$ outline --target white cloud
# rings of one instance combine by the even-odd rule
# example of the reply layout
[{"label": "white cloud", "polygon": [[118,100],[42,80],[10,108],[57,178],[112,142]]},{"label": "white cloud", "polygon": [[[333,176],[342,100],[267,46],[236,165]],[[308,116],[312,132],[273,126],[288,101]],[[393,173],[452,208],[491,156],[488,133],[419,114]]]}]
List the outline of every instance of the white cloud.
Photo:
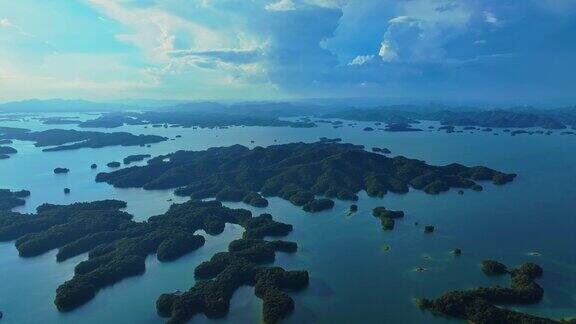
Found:
[{"label": "white cloud", "polygon": [[[261,53],[267,44],[243,29],[242,25],[219,24],[207,26],[201,12],[197,12],[200,19],[196,21],[190,17],[185,18],[156,6],[140,7],[124,6],[121,0],[89,0],[93,5],[101,10],[108,19],[113,19],[128,27],[128,32],[115,36],[118,40],[135,45],[142,50],[152,65],[145,69],[146,76],[153,79],[161,86],[163,82],[183,82],[175,80],[187,80],[197,88],[201,88],[207,84],[216,80],[232,77],[237,81],[246,78],[255,81],[263,79],[266,72],[259,60]],[[203,0],[196,9],[212,11],[212,2]],[[219,19],[228,19],[236,13],[219,12]]]},{"label": "white cloud", "polygon": [[386,62],[437,62],[443,59],[445,55],[444,44],[453,36],[465,32],[467,25],[473,14],[473,10],[465,1],[443,0],[432,1],[426,0],[413,0],[397,2],[395,9],[397,16],[388,20],[388,25],[380,45],[379,56]]},{"label": "white cloud", "polygon": [[8,28],[13,26],[13,24],[6,18],[1,18],[0,21],[0,28]]},{"label": "white cloud", "polygon": [[393,18],[388,21],[390,24],[403,23],[409,22],[410,21],[410,17],[406,16],[398,16]]},{"label": "white cloud", "polygon": [[484,19],[486,23],[496,26],[499,26],[500,24],[500,20],[496,17],[494,13],[489,11],[484,11]]},{"label": "white cloud", "polygon": [[381,46],[378,54],[381,58],[382,60],[386,62],[390,62],[394,61],[398,59],[398,55],[389,41],[386,40],[381,43]]},{"label": "white cloud", "polygon": [[1,18],[0,21],[0,28],[13,29],[17,31],[19,33],[24,36],[32,37],[36,37],[35,36],[27,32],[19,26],[13,23],[7,18]]},{"label": "white cloud", "polygon": [[356,57],[347,65],[363,65],[373,60],[375,56],[373,55],[360,55]]},{"label": "white cloud", "polygon": [[294,10],[297,8],[292,0],[280,0],[277,2],[272,3],[265,5],[265,9],[269,11],[289,11]]},{"label": "white cloud", "polygon": [[140,8],[129,8],[123,7],[119,1],[111,0],[88,0],[95,6],[100,9],[109,17],[125,25],[131,29],[131,33],[121,34],[117,35],[117,39],[121,41],[133,44],[145,51],[150,58],[159,61],[164,61],[169,60],[169,53],[175,49],[174,43],[177,37],[182,37],[187,43],[191,44],[191,48],[198,50],[206,50],[223,47],[227,46],[227,42],[218,32],[200,24],[186,20],[162,10],[154,7]]}]

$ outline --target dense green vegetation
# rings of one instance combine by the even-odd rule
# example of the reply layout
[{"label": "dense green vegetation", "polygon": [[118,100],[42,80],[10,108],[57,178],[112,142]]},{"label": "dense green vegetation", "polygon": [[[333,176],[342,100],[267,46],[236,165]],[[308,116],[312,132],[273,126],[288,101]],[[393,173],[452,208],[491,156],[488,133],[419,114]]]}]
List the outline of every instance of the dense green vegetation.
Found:
[{"label": "dense green vegetation", "polygon": [[283,289],[293,290],[302,289],[308,285],[309,277],[307,271],[287,271],[278,267],[262,267],[257,264],[273,261],[277,251],[292,253],[296,251],[297,247],[296,243],[281,241],[271,241],[244,238],[230,243],[228,251],[215,254],[210,260],[202,263],[195,270],[195,275],[199,280],[190,290],[182,294],[174,293],[161,295],[156,304],[158,313],[163,316],[170,317],[169,323],[184,323],[197,314],[202,313],[211,318],[223,317],[227,313],[232,295],[241,285],[248,285],[255,286],[255,295],[263,300],[263,313],[262,318],[264,323],[275,323],[294,310],[294,301]]},{"label": "dense green vegetation", "polygon": [[420,106],[399,105],[393,106],[366,108],[343,108],[320,116],[328,118],[336,118],[363,121],[377,121],[391,123],[413,123],[419,120],[427,120],[438,121],[445,125],[472,127],[473,126],[486,128],[493,127],[516,127],[520,128],[539,127],[550,129],[561,129],[576,123],[576,115],[573,109],[540,110],[536,109],[495,109],[491,110],[473,109],[453,109],[441,106]]},{"label": "dense green vegetation", "polygon": [[120,162],[114,161],[107,163],[107,167],[112,168],[119,168],[121,166]]},{"label": "dense green vegetation", "polygon": [[135,155],[130,155],[123,159],[123,163],[126,165],[127,165],[134,162],[142,161],[147,158],[149,158],[152,156],[149,154],[139,154]]},{"label": "dense green vegetation", "polygon": [[404,211],[397,211],[389,210],[384,207],[380,206],[381,207],[375,207],[372,212],[373,216],[379,218],[381,222],[381,225],[384,230],[393,230],[395,225],[395,219],[404,217]]},{"label": "dense green vegetation", "polygon": [[217,193],[215,197],[217,200],[222,201],[240,202],[241,201],[249,205],[256,207],[264,207],[268,206],[268,201],[257,192],[249,191],[241,189],[234,189],[227,187]]},{"label": "dense green vegetation", "polygon": [[0,146],[0,154],[7,155],[12,154],[16,154],[17,152],[17,150],[11,147],[7,146]]},{"label": "dense green vegetation", "polygon": [[397,211],[389,210],[384,207],[375,207],[373,210],[373,216],[381,218],[385,217],[394,219],[396,218],[400,218],[404,217],[404,212],[402,211]]},{"label": "dense green vegetation", "polygon": [[308,202],[304,205],[303,206],[303,210],[309,212],[318,212],[326,210],[333,208],[335,202],[331,200],[326,198],[322,198],[320,199],[314,199]]},{"label": "dense green vegetation", "polygon": [[485,260],[481,262],[481,268],[483,272],[487,275],[497,275],[504,274],[508,273],[507,268],[505,265],[499,262],[492,260]]},{"label": "dense green vegetation", "polygon": [[0,211],[5,210],[9,210],[15,207],[21,206],[25,204],[25,200],[21,198],[25,198],[30,196],[30,191],[26,190],[15,191],[11,191],[7,189],[0,189]]},{"label": "dense green vegetation", "polygon": [[[73,278],[60,285],[56,292],[55,304],[60,311],[69,311],[87,302],[94,297],[98,290],[128,277],[142,274],[145,270],[145,258],[154,252],[160,262],[172,261],[204,245],[204,237],[194,234],[198,230],[203,230],[211,235],[222,234],[226,223],[238,224],[244,228],[244,242],[272,244],[275,250],[291,252],[296,250],[296,243],[284,242],[269,243],[262,240],[265,236],[279,236],[288,234],[292,229],[291,225],[274,221],[269,213],[254,217],[248,210],[227,208],[217,201],[191,201],[181,204],[173,204],[165,214],[151,217],[147,222],[134,222],[130,214],[120,210],[126,207],[125,201],[107,200],[87,203],[77,203],[70,205],[59,205],[45,204],[38,207],[36,216],[9,212],[0,213],[0,241],[14,241],[21,257],[33,257],[58,248],[57,260],[62,261],[83,253],[89,252],[87,260],[79,263],[75,268]],[[269,283],[271,291],[281,297],[263,297],[269,303],[284,302],[288,297],[278,289],[295,287],[290,278],[295,276],[291,271],[274,278],[284,283]],[[25,196],[25,191],[14,193],[5,190],[0,192],[0,197]],[[242,269],[231,268],[228,272],[231,276],[242,276]],[[254,268],[259,275],[270,272],[283,271]],[[267,246],[252,249],[265,254],[271,249]],[[264,307],[274,318],[275,307]],[[230,247],[239,249],[241,243],[237,242]],[[246,257],[244,252],[238,252],[237,257]],[[278,316],[285,314],[286,304]],[[255,258],[246,262],[259,262]]]},{"label": "dense green vegetation", "polygon": [[358,205],[354,204],[350,205],[349,209],[349,213],[354,213],[358,211]]},{"label": "dense green vegetation", "polygon": [[143,125],[147,124],[160,125],[169,125],[177,127],[201,127],[206,128],[236,126],[278,126],[301,127],[315,127],[315,124],[308,122],[293,122],[281,120],[274,116],[262,116],[258,114],[254,114],[238,112],[206,110],[202,111],[189,109],[176,106],[178,107],[167,107],[160,111],[129,112],[117,113],[107,113],[93,120],[79,123],[79,127],[104,128],[112,128],[119,127],[125,124],[132,125]]},{"label": "dense green vegetation", "polygon": [[96,181],[109,183],[117,187],[142,187],[148,190],[177,188],[176,194],[201,199],[215,197],[220,200],[242,201],[249,192],[258,192],[265,196],[278,196],[298,206],[307,206],[306,210],[315,211],[319,208],[331,208],[332,204],[326,200],[312,200],[317,196],[353,201],[358,199],[356,193],[364,189],[372,197],[381,197],[389,191],[397,193],[407,193],[410,187],[434,194],[453,188],[482,188],[475,181],[492,181],[499,185],[513,180],[516,175],[502,173],[482,166],[468,167],[458,164],[442,166],[431,166],[422,161],[410,159],[400,156],[392,158],[366,151],[360,145],[318,142],[310,144],[296,143],[250,149],[239,145],[209,149],[204,151],[180,151],[150,159],[146,166],[135,166],[97,175]]},{"label": "dense green vegetation", "polygon": [[268,206],[268,200],[267,200],[258,193],[256,192],[250,192],[243,198],[243,202],[249,205],[251,205],[255,207],[264,207]]},{"label": "dense green vegetation", "polygon": [[427,233],[433,233],[435,231],[435,227],[431,225],[426,225],[424,228],[424,232]]},{"label": "dense green vegetation", "polygon": [[532,263],[526,263],[509,272],[511,277],[511,288],[495,287],[482,287],[470,290],[449,292],[436,299],[420,299],[416,302],[421,308],[429,310],[436,314],[464,319],[472,323],[500,323],[504,324],[529,323],[545,324],[550,323],[560,323],[560,321],[552,320],[514,311],[496,306],[497,305],[532,304],[539,302],[543,298],[544,290],[534,281],[544,273],[541,267]]},{"label": "dense green vegetation", "polygon": [[118,145],[125,146],[131,146],[142,145],[161,142],[167,140],[167,138],[154,135],[135,135],[125,132],[121,132],[109,133],[56,129],[34,132],[27,129],[19,128],[0,127],[0,139],[15,139],[25,141],[33,141],[37,147],[42,147],[53,146],[42,151],[55,151],[70,150],[82,148],[99,148]]}]

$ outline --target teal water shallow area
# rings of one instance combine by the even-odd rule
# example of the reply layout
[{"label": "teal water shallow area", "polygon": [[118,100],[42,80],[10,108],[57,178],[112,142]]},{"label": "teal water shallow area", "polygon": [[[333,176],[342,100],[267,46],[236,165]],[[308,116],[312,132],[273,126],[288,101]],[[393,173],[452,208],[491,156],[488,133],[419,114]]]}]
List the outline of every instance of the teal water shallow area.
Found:
[{"label": "teal water shallow area", "polygon": [[[250,209],[255,214],[270,212],[277,220],[294,225],[294,231],[283,239],[298,242],[299,252],[292,254],[278,253],[274,264],[290,270],[304,269],[310,272],[310,287],[292,294],[296,303],[296,310],[284,323],[348,323],[360,321],[367,323],[435,323],[458,322],[420,311],[411,300],[417,297],[436,297],[449,290],[471,288],[480,285],[507,285],[508,277],[484,277],[479,268],[480,261],[491,258],[513,267],[527,261],[536,262],[544,268],[545,275],[538,281],[546,291],[542,303],[514,309],[559,319],[576,315],[576,214],[576,136],[550,135],[510,135],[497,130],[498,136],[485,132],[447,133],[435,131],[390,133],[378,130],[367,132],[361,129],[375,124],[355,122],[355,126],[335,129],[331,125],[320,123],[318,128],[256,127],[230,127],[226,129],[158,128],[139,126],[126,126],[114,129],[94,129],[98,131],[127,131],[137,134],[156,134],[176,139],[144,147],[112,147],[45,153],[28,142],[15,142],[12,146],[20,151],[9,159],[0,161],[0,188],[27,189],[32,192],[25,205],[14,210],[21,212],[33,212],[37,206],[45,202],[62,204],[112,198],[128,201],[128,210],[138,221],[164,212],[171,203],[185,201],[170,191],[147,191],[140,189],[119,189],[93,180],[97,172],[108,170],[106,163],[134,154],[166,154],[180,149],[195,150],[238,144],[252,147],[339,137],[346,142],[390,149],[392,154],[421,159],[433,164],[461,163],[467,165],[483,165],[505,172],[517,173],[518,177],[510,184],[499,186],[485,183],[483,192],[466,191],[462,196],[455,190],[432,196],[416,190],[403,195],[389,194],[382,198],[371,198],[361,192],[358,213],[348,216],[349,202],[337,201],[333,210],[310,214],[279,198],[271,198],[268,208],[256,208],[240,203],[226,203],[230,207]],[[241,237],[242,228],[228,224],[225,232],[215,237],[208,235],[206,245],[174,262],[160,264],[153,255],[148,257],[146,274],[120,282],[99,292],[92,301],[70,313],[59,313],[53,303],[56,287],[72,276],[74,266],[87,256],[82,255],[61,263],[56,263],[55,250],[35,258],[19,258],[13,242],[0,243],[0,307],[6,323],[155,323],[163,320],[155,314],[154,302],[161,293],[189,289],[195,282],[193,272],[195,266],[217,252],[225,250],[229,241]],[[191,323],[229,322],[234,323],[260,322],[261,301],[253,295],[253,287],[243,287],[234,294],[229,316],[215,321],[198,315]],[[405,211],[406,217],[397,221],[394,231],[383,231],[379,220],[370,214],[376,205]],[[55,128],[75,129],[74,125],[40,125],[35,119],[1,122],[0,126],[26,127],[37,130]],[[69,174],[55,175],[52,170],[56,167],[70,168]],[[423,225],[434,225],[437,230],[431,234],[423,234]],[[462,255],[456,258],[449,251],[461,247]],[[72,188],[69,196],[62,193],[65,187]],[[91,163],[99,164],[97,170],[90,170]],[[421,128],[438,124],[425,122]],[[413,271],[418,267],[425,268],[424,272]]]}]

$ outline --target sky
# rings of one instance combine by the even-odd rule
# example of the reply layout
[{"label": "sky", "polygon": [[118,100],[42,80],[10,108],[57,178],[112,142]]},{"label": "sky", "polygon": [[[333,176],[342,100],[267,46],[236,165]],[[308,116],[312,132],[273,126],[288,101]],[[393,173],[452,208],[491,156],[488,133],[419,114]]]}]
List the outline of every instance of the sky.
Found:
[{"label": "sky", "polygon": [[183,100],[261,100],[362,97],[379,98],[408,98],[416,100],[515,100],[524,102],[548,100],[576,104],[576,0],[130,0],[0,0],[0,101],[55,98],[103,100],[137,98]]}]

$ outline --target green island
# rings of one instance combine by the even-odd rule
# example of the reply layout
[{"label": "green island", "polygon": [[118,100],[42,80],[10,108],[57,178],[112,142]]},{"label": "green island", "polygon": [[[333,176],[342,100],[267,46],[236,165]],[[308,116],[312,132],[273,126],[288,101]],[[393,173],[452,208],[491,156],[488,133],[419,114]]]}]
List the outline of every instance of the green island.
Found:
[{"label": "green island", "polygon": [[8,155],[9,154],[16,154],[17,152],[17,150],[11,147],[7,146],[0,146],[0,154],[4,154]]},{"label": "green island", "polygon": [[294,143],[249,149],[241,145],[213,148],[203,151],[181,151],[152,158],[143,166],[134,166],[114,171],[99,173],[96,177],[96,182],[105,182],[120,188],[141,187],[147,190],[174,189],[177,195],[201,199],[215,197],[219,200],[243,201],[248,193],[259,193],[264,197],[276,196],[288,200],[293,204],[311,212],[323,210],[334,206],[329,200],[333,198],[354,201],[358,199],[357,193],[364,190],[372,197],[382,197],[388,192],[407,193],[410,187],[431,194],[436,194],[455,188],[478,190],[483,188],[475,181],[491,181],[499,186],[515,179],[515,174],[506,174],[483,166],[467,167],[456,163],[443,166],[433,166],[422,161],[399,156],[391,158],[380,154],[365,151],[362,145],[319,142],[314,143]]},{"label": "green island", "polygon": [[[17,153],[18,151],[12,147],[8,146],[0,146],[0,160],[10,158],[10,156]],[[1,144],[9,144],[12,142],[9,140],[4,140],[4,143]]]},{"label": "green island", "polygon": [[53,170],[54,175],[55,174],[65,174],[69,172],[70,170],[67,168],[62,167],[58,167]]},{"label": "green island", "polygon": [[106,113],[97,118],[82,122],[77,122],[78,126],[82,128],[116,128],[125,125],[171,125],[171,127],[195,127],[208,128],[238,126],[275,126],[302,127],[307,128],[316,126],[314,123],[302,121],[290,121],[280,120],[278,114],[270,113],[256,109],[248,111],[241,108],[238,110],[233,110],[216,103],[208,103],[208,107],[193,107],[195,103],[190,103],[171,107],[165,107],[161,110],[151,110],[139,112],[122,112]]},{"label": "green island", "polygon": [[378,217],[381,221],[381,225],[384,230],[393,230],[395,225],[395,219],[402,218],[404,217],[404,211],[397,211],[389,210],[384,207],[380,206],[373,209],[372,213],[374,217]]},{"label": "green island", "polygon": [[100,148],[110,146],[133,146],[157,143],[168,140],[167,138],[154,135],[136,135],[125,132],[117,132],[111,133],[57,129],[53,129],[35,132],[28,129],[20,128],[0,127],[0,139],[31,141],[35,142],[36,147],[51,147],[42,149],[47,152],[54,151],[72,150],[83,148]]},{"label": "green island", "polygon": [[0,211],[5,210],[9,210],[15,207],[21,206],[25,204],[25,200],[23,198],[30,197],[30,191],[26,190],[14,191],[7,189],[0,189]]},{"label": "green island", "polygon": [[126,166],[127,165],[134,162],[142,161],[147,158],[149,158],[152,156],[149,154],[138,154],[134,155],[130,155],[123,159],[123,162]]},{"label": "green island", "polygon": [[[146,222],[134,222],[131,215],[121,210],[126,207],[126,202],[115,200],[99,201],[66,205],[44,204],[38,207],[36,216],[10,212],[0,212],[0,241],[14,241],[20,257],[34,257],[58,248],[57,261],[61,262],[75,256],[88,252],[88,259],[76,265],[73,277],[57,288],[54,302],[59,311],[70,311],[90,301],[100,289],[132,276],[140,275],[145,272],[145,257],[154,253],[160,262],[172,261],[204,245],[205,238],[194,233],[200,229],[211,235],[222,234],[226,223],[238,224],[244,228],[243,239],[231,242],[229,252],[215,255],[211,260],[200,265],[195,272],[203,277],[217,277],[213,280],[200,281],[187,293],[178,298],[162,296],[158,301],[163,314],[171,314],[175,322],[202,311],[209,316],[222,316],[227,312],[231,295],[242,284],[255,284],[257,296],[264,299],[264,320],[272,324],[295,308],[293,301],[282,289],[293,289],[302,288],[308,284],[308,273],[304,271],[288,271],[275,267],[259,267],[257,263],[274,260],[275,251],[296,252],[296,242],[264,241],[264,236],[284,236],[292,230],[291,225],[274,221],[269,213],[254,217],[249,210],[224,208],[219,201],[191,201],[181,204],[173,204],[166,213],[149,218]],[[166,298],[173,300],[168,308]],[[215,300],[212,296],[221,296]]]},{"label": "green island", "polygon": [[481,262],[481,270],[487,275],[499,275],[508,273],[507,267],[503,264],[499,262],[492,260],[485,260]]},{"label": "green island", "polygon": [[239,202],[243,202],[249,205],[256,207],[264,207],[268,206],[268,201],[258,193],[256,192],[239,189],[233,189],[228,187],[223,189],[216,194],[216,199],[220,201]]},{"label": "green island", "polygon": [[263,300],[263,311],[262,318],[264,323],[276,323],[294,310],[294,301],[284,290],[292,291],[306,287],[309,281],[308,271],[287,271],[278,267],[260,267],[258,263],[274,261],[276,251],[291,253],[296,251],[297,247],[296,243],[283,241],[267,241],[260,239],[243,238],[230,243],[228,251],[215,254],[210,260],[202,263],[195,269],[195,275],[199,280],[194,287],[182,294],[178,293],[162,294],[156,304],[158,313],[162,316],[169,317],[169,323],[184,323],[198,313],[203,313],[210,318],[218,318],[226,315],[232,295],[242,285],[254,286],[256,296]]},{"label": "green island", "polygon": [[[543,275],[543,268],[533,263],[526,263],[509,272],[511,279],[511,288],[498,287],[481,287],[469,290],[449,292],[436,299],[417,299],[416,302],[419,307],[438,315],[464,319],[471,323],[500,323],[504,324],[525,323],[543,324],[562,323],[576,323],[575,319],[567,321],[548,319],[527,314],[500,307],[500,305],[520,305],[535,304],[542,300],[544,292],[543,288],[535,280]],[[506,266],[499,264],[498,268],[502,267],[506,270]]]},{"label": "green island", "polygon": [[513,127],[522,128],[539,127],[547,129],[564,129],[568,125],[573,125],[575,121],[574,116],[574,110],[569,107],[551,110],[534,108],[530,111],[520,111],[514,108],[500,109],[458,109],[454,107],[438,106],[431,105],[427,106],[417,105],[392,105],[388,106],[361,108],[345,108],[319,115],[325,118],[337,118],[350,120],[395,123],[412,123],[423,120],[437,121],[445,125],[470,127],[467,130],[472,130],[474,126],[485,128],[498,128]]},{"label": "green island", "polygon": [[116,161],[112,161],[112,162],[107,163],[107,167],[112,168],[119,168],[121,165],[121,163]]}]

